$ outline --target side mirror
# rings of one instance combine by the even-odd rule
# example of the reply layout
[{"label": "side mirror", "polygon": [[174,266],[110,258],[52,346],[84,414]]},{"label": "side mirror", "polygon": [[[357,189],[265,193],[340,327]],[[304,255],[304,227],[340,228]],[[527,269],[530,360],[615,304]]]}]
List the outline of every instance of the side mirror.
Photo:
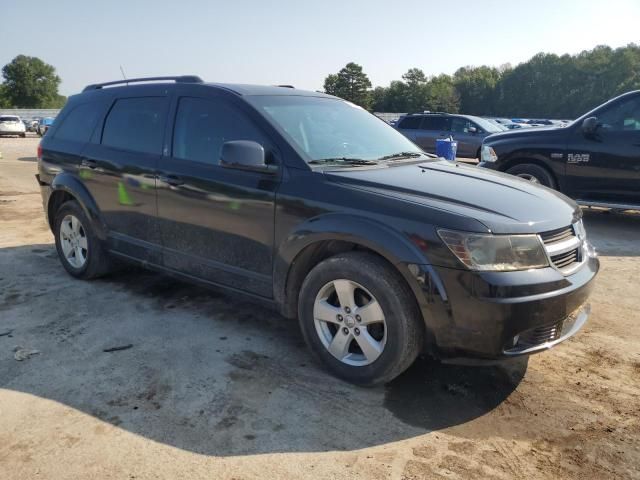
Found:
[{"label": "side mirror", "polygon": [[274,173],[278,169],[273,165],[267,164],[264,147],[257,142],[245,140],[227,141],[222,145],[220,163],[221,167],[232,168],[257,172]]},{"label": "side mirror", "polygon": [[467,128],[468,132],[469,133],[474,134],[479,133],[479,132],[478,128],[474,127],[475,126],[471,126]]},{"label": "side mirror", "polygon": [[598,121],[597,117],[588,117],[583,121],[581,126],[582,130],[585,134],[590,135],[594,134],[598,127]]}]

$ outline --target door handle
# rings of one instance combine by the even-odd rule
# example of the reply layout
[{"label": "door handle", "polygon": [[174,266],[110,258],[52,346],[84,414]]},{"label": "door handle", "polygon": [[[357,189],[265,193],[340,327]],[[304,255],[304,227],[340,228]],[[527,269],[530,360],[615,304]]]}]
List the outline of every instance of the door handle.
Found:
[{"label": "door handle", "polygon": [[170,186],[175,187],[180,186],[184,184],[184,181],[179,177],[175,175],[167,174],[169,175],[160,175],[159,178],[160,181],[169,185]]},{"label": "door handle", "polygon": [[96,169],[97,167],[97,161],[95,160],[90,159],[86,158],[82,158],[81,162],[81,166],[84,167],[86,167],[92,169]]}]

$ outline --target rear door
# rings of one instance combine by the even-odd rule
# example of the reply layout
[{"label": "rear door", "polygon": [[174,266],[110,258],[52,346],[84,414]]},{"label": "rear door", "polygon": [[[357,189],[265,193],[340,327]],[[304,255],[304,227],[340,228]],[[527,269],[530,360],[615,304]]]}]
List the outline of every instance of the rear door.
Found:
[{"label": "rear door", "polygon": [[400,120],[397,127],[400,132],[412,141],[416,142],[416,136],[419,131],[420,126],[422,118],[421,116],[413,115],[409,115],[411,116],[406,116]]},{"label": "rear door", "polygon": [[162,236],[164,264],[167,268],[201,279],[267,297],[273,296],[272,273],[275,202],[275,194],[279,181],[279,175],[220,167],[220,154],[223,143],[234,140],[251,140],[260,143],[268,154],[276,158],[274,146],[244,104],[221,94],[212,92],[201,96],[178,95],[172,108],[174,121],[170,151],[161,159],[158,189],[158,215]]},{"label": "rear door", "polygon": [[605,106],[594,114],[598,120],[598,127],[593,134],[585,134],[580,125],[576,125],[571,134],[567,146],[566,169],[568,186],[573,197],[582,200],[605,202],[640,204],[640,95],[633,97],[624,97],[618,102]]},{"label": "rear door", "polygon": [[450,124],[450,120],[448,117],[441,115],[424,115],[420,128],[416,134],[416,143],[425,151],[429,153],[435,153],[435,148],[436,140],[440,138],[445,138],[449,136]]},{"label": "rear door", "polygon": [[114,99],[94,143],[90,143],[82,154],[80,174],[97,203],[107,227],[110,248],[119,253],[154,264],[161,264],[161,253],[160,236],[157,221],[156,186],[156,171],[162,151],[169,104],[166,88],[158,89],[148,95],[121,97]]}]

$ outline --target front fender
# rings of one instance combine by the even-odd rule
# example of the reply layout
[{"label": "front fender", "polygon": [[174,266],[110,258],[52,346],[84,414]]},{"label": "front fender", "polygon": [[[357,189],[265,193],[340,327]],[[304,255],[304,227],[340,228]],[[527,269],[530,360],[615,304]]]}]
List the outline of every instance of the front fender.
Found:
[{"label": "front fender", "polygon": [[102,220],[101,214],[96,202],[88,190],[79,178],[68,172],[61,172],[54,177],[50,184],[51,192],[46,210],[49,214],[49,206],[57,193],[65,192],[73,197],[80,205],[91,222],[96,234],[101,240],[105,240],[107,231],[106,226]]},{"label": "front fender", "polygon": [[441,301],[446,303],[447,299],[443,285],[436,272],[430,265],[425,255],[407,237],[385,225],[374,220],[341,213],[331,213],[309,219],[290,232],[278,247],[274,264],[274,298],[281,307],[284,315],[288,317],[295,317],[297,302],[290,298],[288,284],[291,272],[302,252],[309,247],[320,242],[333,241],[341,241],[353,243],[369,249],[384,258],[397,269],[413,292],[423,315],[429,310],[434,296],[438,296]]}]

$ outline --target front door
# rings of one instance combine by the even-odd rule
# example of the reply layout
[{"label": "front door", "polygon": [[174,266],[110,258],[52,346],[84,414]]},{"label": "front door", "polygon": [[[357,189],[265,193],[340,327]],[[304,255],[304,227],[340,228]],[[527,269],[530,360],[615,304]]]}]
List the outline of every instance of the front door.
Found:
[{"label": "front door", "polygon": [[280,176],[221,167],[219,160],[223,143],[233,140],[253,140],[264,146],[266,152],[274,152],[272,145],[244,108],[227,98],[213,93],[206,97],[179,97],[174,101],[175,118],[170,149],[160,161],[158,187],[158,215],[163,246],[163,259],[165,267],[190,276],[270,298],[273,294],[272,277],[275,195]]},{"label": "front door", "polygon": [[[451,136],[458,142],[457,151],[457,156],[465,158],[478,158],[477,152],[481,141],[479,139],[478,133],[479,127],[466,118],[460,117],[453,117],[451,120]],[[470,131],[471,127],[476,129],[475,134]]]},{"label": "front door", "polygon": [[640,94],[633,97],[624,99],[611,105],[606,105],[594,114],[599,122],[594,133],[585,133],[580,125],[576,125],[569,139],[566,156],[568,187],[572,196],[580,200],[617,203],[640,204]]}]

